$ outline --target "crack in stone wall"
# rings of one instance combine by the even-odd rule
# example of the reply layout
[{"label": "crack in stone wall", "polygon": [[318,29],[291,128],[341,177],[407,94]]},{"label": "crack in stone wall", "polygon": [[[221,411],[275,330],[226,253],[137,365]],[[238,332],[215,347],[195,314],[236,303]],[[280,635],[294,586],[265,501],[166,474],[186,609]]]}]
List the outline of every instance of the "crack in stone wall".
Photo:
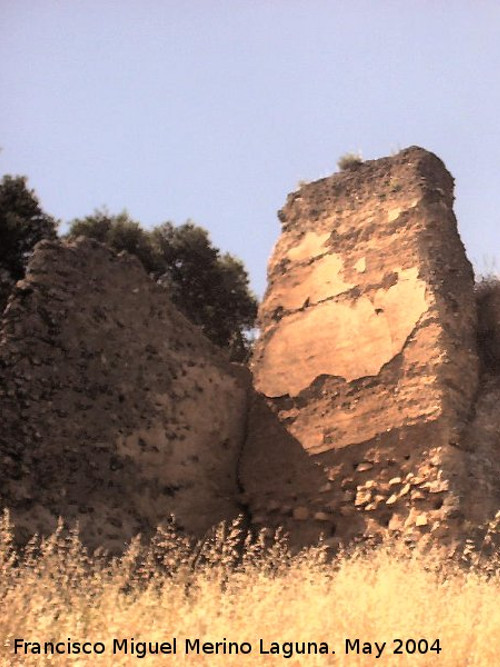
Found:
[{"label": "crack in stone wall", "polygon": [[[426,283],[418,278],[418,267],[409,269],[396,269],[397,282],[388,289],[373,290],[365,295],[345,301],[335,301],[335,295],[322,301],[313,301],[310,295],[317,293],[315,283],[312,287],[307,283],[301,285],[303,296],[311,300],[308,307],[298,313],[286,313],[273,329],[259,362],[259,372],[256,378],[256,388],[270,398],[286,394],[295,396],[312,383],[320,375],[340,376],[349,382],[361,377],[377,375],[384,364],[398,354],[413,331],[427,306],[425,295]],[[333,281],[322,282],[322,289],[331,289]],[[291,275],[292,291],[296,291],[295,276]],[[280,304],[285,308],[289,301],[282,298]]]}]

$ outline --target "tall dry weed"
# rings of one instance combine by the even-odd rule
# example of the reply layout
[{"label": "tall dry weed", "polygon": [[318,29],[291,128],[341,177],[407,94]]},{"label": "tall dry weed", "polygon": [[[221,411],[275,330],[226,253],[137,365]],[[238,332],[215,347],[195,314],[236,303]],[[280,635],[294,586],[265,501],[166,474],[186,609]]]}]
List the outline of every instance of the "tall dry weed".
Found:
[{"label": "tall dry weed", "polygon": [[[82,547],[76,530],[65,532],[61,523],[50,538],[33,540],[22,553],[13,546],[11,525],[6,513],[0,523],[0,665],[131,665],[140,660],[147,664],[246,665],[318,665],[439,665],[443,667],[490,667],[500,664],[500,568],[490,558],[484,570],[480,558],[466,570],[457,563],[443,562],[437,554],[408,553],[402,546],[386,544],[370,551],[338,554],[332,561],[323,543],[292,556],[283,534],[244,536],[239,522],[216,527],[203,541],[196,543],[176,533],[173,523],[161,528],[147,547],[136,538],[121,557],[109,558],[103,553],[90,554]],[[106,651],[100,655],[67,654],[38,655],[14,649],[15,638],[33,642],[61,642],[65,651],[79,642],[101,643]],[[186,639],[194,647],[197,641],[219,643],[218,653],[186,652]],[[176,637],[177,654],[147,654],[158,642],[172,645]],[[396,655],[397,639],[402,640],[403,654]],[[315,648],[327,646],[329,654],[314,653]],[[250,648],[251,653],[235,653],[236,647]],[[384,649],[377,659],[375,642]],[[113,655],[113,640],[118,640],[118,649]]]}]

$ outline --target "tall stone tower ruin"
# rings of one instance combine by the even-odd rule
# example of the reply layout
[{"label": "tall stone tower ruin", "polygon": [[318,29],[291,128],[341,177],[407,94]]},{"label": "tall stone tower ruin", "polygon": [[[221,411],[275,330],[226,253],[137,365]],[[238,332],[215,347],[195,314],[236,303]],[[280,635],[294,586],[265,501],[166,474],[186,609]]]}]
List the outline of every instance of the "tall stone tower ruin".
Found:
[{"label": "tall stone tower ruin", "polygon": [[372,516],[385,526],[405,523],[437,530],[443,516],[457,515],[458,492],[454,493],[454,479],[460,477],[461,458],[456,454],[463,426],[468,417],[478,384],[473,272],[460,240],[453,208],[453,179],[439,158],[421,148],[411,147],[392,157],[362,163],[354,168],[308,184],[291,194],[279,215],[283,229],[268,266],[268,288],[260,310],[261,335],[253,358],[254,384],[289,432],[323,468],[331,485],[331,511],[347,514],[350,503],[366,528]]}]

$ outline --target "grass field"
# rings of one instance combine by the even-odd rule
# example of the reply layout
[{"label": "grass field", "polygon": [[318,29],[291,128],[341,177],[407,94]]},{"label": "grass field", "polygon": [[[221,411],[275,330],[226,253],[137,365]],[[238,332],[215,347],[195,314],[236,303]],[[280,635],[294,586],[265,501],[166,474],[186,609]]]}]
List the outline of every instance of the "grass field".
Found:
[{"label": "grass field", "polygon": [[[211,538],[195,546],[169,529],[160,532],[146,549],[135,541],[122,558],[111,560],[99,554],[89,556],[81,546],[77,534],[64,535],[61,529],[43,543],[33,544],[21,555],[11,545],[11,528],[6,514],[0,530],[0,665],[130,665],[134,664],[259,665],[333,665],[354,667],[360,665],[425,665],[494,667],[500,663],[500,570],[489,567],[488,574],[477,567],[466,570],[455,564],[441,562],[437,556],[409,554],[396,546],[385,545],[366,553],[342,554],[330,561],[322,545],[292,556],[281,536],[266,544],[262,534],[253,544],[248,541],[241,557],[241,533],[238,525],[220,526]],[[63,654],[39,656],[36,641],[43,653],[44,642],[53,642]],[[159,655],[149,653],[149,641],[153,650],[164,650]],[[94,650],[103,652],[84,655],[81,649]]]}]

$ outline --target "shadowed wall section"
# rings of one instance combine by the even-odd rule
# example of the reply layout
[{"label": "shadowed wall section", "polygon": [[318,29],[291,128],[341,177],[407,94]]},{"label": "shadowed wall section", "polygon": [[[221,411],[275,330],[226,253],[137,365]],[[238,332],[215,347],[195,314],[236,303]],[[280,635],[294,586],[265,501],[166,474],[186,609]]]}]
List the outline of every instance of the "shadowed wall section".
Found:
[{"label": "shadowed wall section", "polygon": [[117,551],[138,532],[148,536],[173,512],[179,525],[198,536],[222,519],[230,519],[238,514],[237,462],[243,442],[247,400],[246,391],[230,365],[213,345],[171,305],[167,292],[147,277],[137,259],[125,254],[118,257],[99,243],[83,238],[71,243],[41,242],[29,263],[26,279],[16,285],[3,319],[0,344],[2,428],[0,434],[1,477],[0,482],[1,505],[10,507],[21,538],[52,531],[60,514],[69,522],[79,520],[84,543]]}]

